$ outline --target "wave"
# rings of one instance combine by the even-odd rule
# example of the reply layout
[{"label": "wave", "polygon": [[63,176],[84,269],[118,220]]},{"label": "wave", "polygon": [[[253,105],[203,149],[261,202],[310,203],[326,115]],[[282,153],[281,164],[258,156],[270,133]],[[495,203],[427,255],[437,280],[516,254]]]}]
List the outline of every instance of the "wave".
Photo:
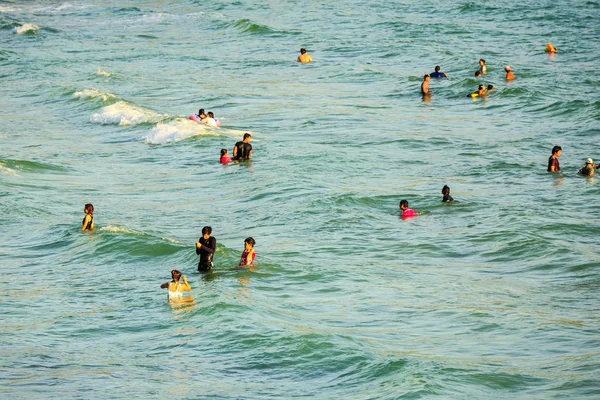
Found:
[{"label": "wave", "polygon": [[34,33],[41,28],[33,24],[27,23],[23,25],[19,27],[15,27],[14,30],[16,34],[30,33]]},{"label": "wave", "polygon": [[94,73],[94,75],[106,77],[111,77],[115,76],[115,74],[110,72],[105,71],[100,68],[98,68]]},{"label": "wave", "polygon": [[67,170],[66,168],[59,166],[50,164],[46,164],[32,161],[21,160],[5,159],[0,159],[0,171],[6,174],[17,175],[17,171],[24,172],[35,172],[58,171],[63,172]]},{"label": "wave", "polygon": [[76,99],[81,99],[83,100],[101,98],[105,102],[116,99],[116,96],[110,93],[101,92],[93,89],[83,89],[85,90],[75,92],[72,97]]},{"label": "wave", "polygon": [[178,118],[167,123],[159,123],[146,135],[141,138],[146,144],[164,144],[181,141],[199,135],[218,135],[218,133],[215,129],[211,128],[204,124],[199,124],[188,119]]},{"label": "wave", "polygon": [[257,34],[268,35],[296,35],[300,32],[288,31],[280,31],[273,29],[268,26],[254,23],[248,19],[240,19],[229,25],[243,33]]},{"label": "wave", "polygon": [[90,121],[95,123],[106,124],[113,124],[117,123],[120,126],[127,126],[148,123],[157,123],[166,118],[166,116],[128,103],[124,101],[119,101],[103,108],[99,111],[91,116]]}]

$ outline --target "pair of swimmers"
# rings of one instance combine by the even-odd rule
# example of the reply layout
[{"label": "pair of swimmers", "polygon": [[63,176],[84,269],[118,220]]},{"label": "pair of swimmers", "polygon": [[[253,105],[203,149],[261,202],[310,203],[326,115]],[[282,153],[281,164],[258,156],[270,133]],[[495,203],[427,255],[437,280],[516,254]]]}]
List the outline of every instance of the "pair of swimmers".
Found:
[{"label": "pair of swimmers", "polygon": [[223,148],[220,153],[220,163],[224,164],[228,163],[232,161],[237,161],[250,160],[252,156],[252,146],[250,142],[252,138],[251,134],[245,133],[242,141],[238,141],[234,146],[233,151],[233,158],[229,158],[227,149]]},{"label": "pair of swimmers", "polygon": [[205,113],[204,109],[199,109],[198,114],[193,114],[193,115],[189,117],[189,119],[194,121],[203,123],[213,127],[220,127],[220,121],[215,118],[214,113],[210,111],[207,113]]},{"label": "pair of swimmers", "polygon": [[[415,211],[409,208],[409,204],[407,200],[400,200],[399,207],[401,211],[401,216],[403,219],[412,217],[423,214]],[[444,185],[441,192],[443,196],[442,202],[448,203],[450,202],[454,202],[454,200],[450,194],[450,189],[448,185]]]},{"label": "pair of swimmers", "polygon": [[[202,228],[202,235],[195,244],[196,254],[200,257],[198,265],[198,272],[206,272],[212,270],[214,266],[212,261],[216,250],[216,238],[212,237],[212,229],[209,225]],[[247,237],[244,242],[244,250],[241,256],[238,267],[249,266],[253,265],[255,257],[254,246],[256,242],[252,237]]]}]

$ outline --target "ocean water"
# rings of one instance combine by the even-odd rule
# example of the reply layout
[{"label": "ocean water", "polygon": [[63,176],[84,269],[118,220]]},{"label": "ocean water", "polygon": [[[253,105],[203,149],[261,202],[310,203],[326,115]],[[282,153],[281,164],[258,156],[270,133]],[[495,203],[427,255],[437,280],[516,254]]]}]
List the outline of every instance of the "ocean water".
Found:
[{"label": "ocean water", "polygon": [[[359,399],[595,399],[600,397],[600,179],[577,176],[587,157],[600,161],[599,41],[600,1],[473,2],[462,0],[412,2],[334,1],[46,1],[0,1],[0,289],[0,397],[8,399],[56,398]],[[204,225],[210,225],[218,242],[214,273],[199,275],[194,245]],[[169,304],[161,286],[175,267],[188,276],[193,296],[182,304]],[[220,148],[231,149],[246,131],[253,135],[253,161],[223,166],[218,163]],[[256,238],[256,266],[251,270],[235,270],[247,236]],[[430,82],[431,98],[423,99],[418,92],[423,73],[439,64],[450,78]],[[218,130],[187,120],[200,107],[214,112],[223,125]],[[84,203],[94,203],[95,232],[80,232]],[[562,145],[561,173],[545,172],[552,146]],[[408,221],[399,218],[398,202],[405,198],[421,215]],[[496,86],[487,100],[466,98],[480,82]],[[303,45],[316,62],[304,66],[294,61]],[[488,73],[480,81],[473,76],[479,58],[486,59]],[[455,204],[441,204],[442,185],[450,185]],[[505,83],[503,66],[511,65],[517,79]],[[553,57],[543,51],[548,41],[560,50]]]}]

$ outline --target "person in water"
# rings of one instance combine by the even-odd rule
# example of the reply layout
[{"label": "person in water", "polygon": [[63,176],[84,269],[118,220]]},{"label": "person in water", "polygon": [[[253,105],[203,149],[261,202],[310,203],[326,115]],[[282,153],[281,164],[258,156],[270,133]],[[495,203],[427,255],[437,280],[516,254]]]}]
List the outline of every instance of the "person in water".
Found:
[{"label": "person in water", "polygon": [[588,158],[586,161],[586,165],[577,172],[580,174],[586,176],[590,176],[590,177],[594,176],[596,167],[592,159]]},{"label": "person in water", "polygon": [[245,133],[242,141],[238,141],[235,145],[233,149],[233,161],[248,160],[252,157],[252,146],[250,143],[252,137],[250,133]]},{"label": "person in water", "polygon": [[220,155],[221,153],[220,162],[221,164],[225,164],[231,162],[231,158],[229,157],[228,156],[228,150],[224,148],[222,150],[221,148]]},{"label": "person in water", "polygon": [[247,237],[244,242],[244,247],[245,247],[240,259],[239,267],[250,266],[254,266],[254,260],[256,255],[254,251],[255,240],[251,237]]},{"label": "person in water", "polygon": [[201,122],[210,126],[217,127],[221,126],[220,125],[220,122],[214,118],[214,113],[209,111],[205,118],[201,120]]},{"label": "person in water", "polygon": [[171,272],[172,277],[172,281],[161,284],[161,288],[168,288],[168,300],[182,298],[184,291],[191,291],[191,288],[187,281],[187,277],[183,275],[183,285],[180,280],[182,274],[180,271],[173,269]]},{"label": "person in water", "polygon": [[[473,97],[484,96],[488,95],[487,94],[487,90],[484,84],[480,84],[477,91],[467,96]],[[493,89],[493,86],[492,87]]]},{"label": "person in water", "polygon": [[560,170],[560,166],[559,162],[558,157],[560,157],[562,153],[562,148],[559,146],[554,146],[552,150],[552,154],[549,158],[547,171],[550,172],[559,172]]},{"label": "person in water", "polygon": [[310,55],[307,53],[305,48],[301,48],[300,51],[300,56],[298,56],[297,61],[303,63],[308,63],[313,61]]},{"label": "person in water", "polygon": [[510,66],[505,66],[504,70],[505,70],[506,73],[505,80],[514,80],[515,78],[515,77],[512,71]]},{"label": "person in water", "polygon": [[443,196],[442,202],[453,202],[454,200],[450,194],[450,188],[446,185],[444,185],[441,192]]},{"label": "person in water", "polygon": [[421,94],[424,95],[428,95],[430,94],[429,89],[430,76],[427,74],[425,74],[421,86]]},{"label": "person in water", "polygon": [[404,218],[411,217],[419,215],[419,213],[418,213],[413,210],[409,208],[409,204],[407,200],[401,200],[399,204],[399,207],[401,211],[401,217]]},{"label": "person in water", "polygon": [[82,227],[81,229],[85,231],[90,231],[94,230],[94,223],[93,216],[94,208],[92,204],[91,203],[87,203],[84,207],[84,211],[85,215],[82,222]]},{"label": "person in water", "polygon": [[484,59],[480,59],[479,62],[479,70],[481,73],[482,74],[486,74],[487,70]]},{"label": "person in water", "polygon": [[435,68],[435,72],[429,74],[430,77],[433,78],[447,78],[447,74],[444,72],[440,72],[441,69],[440,66],[436,66]]},{"label": "person in water", "polygon": [[214,267],[212,262],[214,254],[216,250],[216,238],[211,237],[212,229],[209,225],[202,228],[202,235],[199,239],[195,244],[196,250],[196,254],[200,256],[200,259],[198,265],[198,272],[205,272],[210,270]]},{"label": "person in water", "polygon": [[474,74],[476,78],[480,78],[481,76],[481,72],[482,71],[478,70],[474,72],[476,73]]}]

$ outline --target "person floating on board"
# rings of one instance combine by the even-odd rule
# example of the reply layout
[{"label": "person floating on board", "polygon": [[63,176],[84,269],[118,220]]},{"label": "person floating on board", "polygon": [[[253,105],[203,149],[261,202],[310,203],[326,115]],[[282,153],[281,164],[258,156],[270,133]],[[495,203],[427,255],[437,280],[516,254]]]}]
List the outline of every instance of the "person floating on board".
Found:
[{"label": "person floating on board", "polygon": [[220,127],[220,122],[216,119],[215,118],[213,112],[211,112],[209,111],[205,117],[205,118],[201,120],[201,122],[210,126],[215,127]]},{"label": "person floating on board", "polygon": [[435,68],[435,72],[429,74],[430,77],[433,78],[447,78],[447,74],[444,72],[440,72],[441,69],[440,66],[436,66]]},{"label": "person floating on board", "polygon": [[299,57],[298,55],[297,61],[303,63],[309,63],[313,61],[310,55],[307,53],[305,48],[303,46],[300,50],[301,55]]},{"label": "person floating on board", "polygon": [[196,253],[200,258],[198,265],[198,272],[207,272],[213,268],[213,257],[216,250],[216,238],[211,237],[212,229],[209,225],[202,228],[202,237],[195,243]]},{"label": "person floating on board", "polygon": [[91,231],[94,230],[94,222],[93,217],[94,207],[91,203],[87,203],[84,207],[84,211],[85,215],[82,222],[82,226],[81,230],[87,231]]},{"label": "person floating on board", "polygon": [[250,143],[252,137],[250,133],[245,133],[242,141],[238,141],[235,145],[233,149],[233,155],[232,159],[235,161],[245,160],[249,160],[252,155],[252,146]]},{"label": "person floating on board", "polygon": [[205,113],[204,109],[199,109],[198,114],[194,114],[189,117],[189,119],[198,122],[200,122],[207,117]]},{"label": "person floating on board", "polygon": [[172,281],[161,284],[161,288],[168,288],[168,300],[181,299],[183,296],[183,291],[191,291],[191,288],[187,281],[187,277],[183,275],[183,283],[179,282],[182,274],[180,271],[173,269],[171,272],[172,277]]},{"label": "person floating on board", "polygon": [[562,148],[559,146],[554,146],[552,150],[552,154],[549,158],[547,171],[550,172],[559,172],[560,170],[560,166],[559,162],[558,157],[560,157],[562,153]]}]

